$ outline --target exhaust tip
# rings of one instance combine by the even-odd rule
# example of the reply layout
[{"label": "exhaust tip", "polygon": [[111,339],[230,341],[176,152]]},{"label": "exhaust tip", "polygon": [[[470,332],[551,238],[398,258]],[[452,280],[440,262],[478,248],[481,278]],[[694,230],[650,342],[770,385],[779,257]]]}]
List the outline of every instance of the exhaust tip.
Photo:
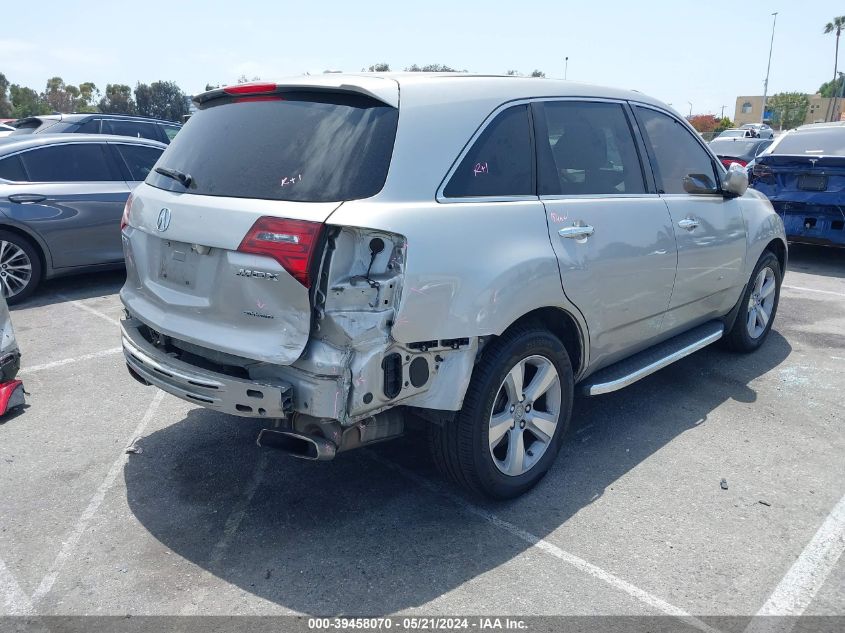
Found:
[{"label": "exhaust tip", "polygon": [[256,441],[257,446],[279,450],[297,458],[315,461],[331,461],[335,456],[337,448],[334,444],[322,437],[318,436],[304,435],[289,431],[280,431],[272,429],[262,429]]}]

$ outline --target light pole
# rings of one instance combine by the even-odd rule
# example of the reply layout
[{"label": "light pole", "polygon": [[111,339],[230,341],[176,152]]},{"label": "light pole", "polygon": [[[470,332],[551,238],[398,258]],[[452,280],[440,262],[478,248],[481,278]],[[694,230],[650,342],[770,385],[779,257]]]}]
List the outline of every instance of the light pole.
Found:
[{"label": "light pole", "polygon": [[568,57],[569,56],[565,57],[565,73],[564,78],[566,81],[568,74]]},{"label": "light pole", "polygon": [[764,91],[761,116],[760,122],[763,123],[765,116],[767,99],[767,95],[772,53],[776,21],[778,12],[773,12],[773,24],[770,45],[770,50],[768,59],[767,72],[764,82]]},{"label": "light pole", "polygon": [[689,113],[689,117],[692,117],[692,113],[693,105],[691,102],[687,102],[690,107]]},{"label": "light pole", "polygon": [[721,108],[721,114],[720,118],[723,119],[724,117],[724,111],[725,107],[727,107],[726,105],[722,105]]}]

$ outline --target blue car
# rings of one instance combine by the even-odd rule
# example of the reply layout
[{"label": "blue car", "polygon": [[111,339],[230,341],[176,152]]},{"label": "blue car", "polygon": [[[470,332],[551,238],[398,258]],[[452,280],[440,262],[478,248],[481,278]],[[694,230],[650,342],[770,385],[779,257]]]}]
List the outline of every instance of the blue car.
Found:
[{"label": "blue car", "polygon": [[845,125],[837,123],[823,123],[802,126],[782,136],[765,152],[757,157],[750,174],[750,185],[767,196],[784,223],[789,241],[844,247],[845,243]]}]

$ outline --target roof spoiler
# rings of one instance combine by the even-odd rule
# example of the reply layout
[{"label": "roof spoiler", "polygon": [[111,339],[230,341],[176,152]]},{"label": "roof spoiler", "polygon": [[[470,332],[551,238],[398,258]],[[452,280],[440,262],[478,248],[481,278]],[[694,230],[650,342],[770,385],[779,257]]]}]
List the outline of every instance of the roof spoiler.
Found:
[{"label": "roof spoiler", "polygon": [[399,92],[398,83],[392,79],[373,77],[355,77],[358,81],[351,83],[333,78],[315,77],[308,76],[280,82],[253,82],[217,88],[195,95],[192,100],[195,104],[200,105],[217,98],[249,94],[258,95],[263,94],[267,95],[284,91],[342,93],[362,95],[376,100],[395,108],[399,107]]}]

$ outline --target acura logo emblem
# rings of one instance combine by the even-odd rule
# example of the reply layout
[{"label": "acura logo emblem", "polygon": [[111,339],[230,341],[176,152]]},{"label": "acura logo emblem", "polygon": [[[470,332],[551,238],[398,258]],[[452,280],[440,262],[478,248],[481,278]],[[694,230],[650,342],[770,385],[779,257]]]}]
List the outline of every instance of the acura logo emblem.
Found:
[{"label": "acura logo emblem", "polygon": [[163,232],[167,230],[170,224],[171,216],[171,210],[168,208],[162,208],[160,211],[157,222],[157,229],[159,232]]}]

